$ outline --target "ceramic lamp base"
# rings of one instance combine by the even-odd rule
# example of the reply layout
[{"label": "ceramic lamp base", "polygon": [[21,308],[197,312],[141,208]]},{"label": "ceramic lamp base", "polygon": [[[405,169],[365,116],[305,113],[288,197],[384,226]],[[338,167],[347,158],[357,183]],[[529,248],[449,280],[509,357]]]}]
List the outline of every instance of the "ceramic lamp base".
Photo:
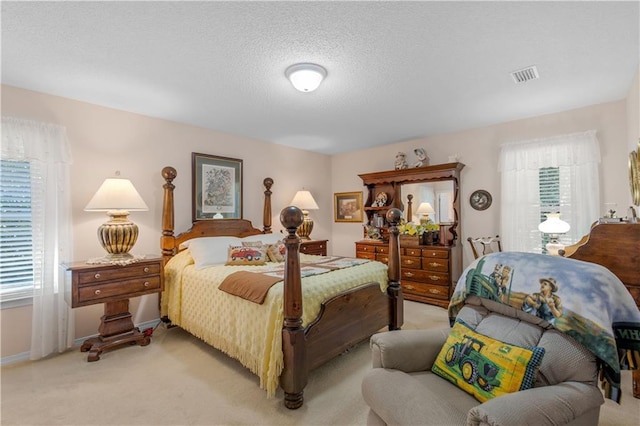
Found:
[{"label": "ceramic lamp base", "polygon": [[313,229],[314,223],[312,219],[308,216],[308,212],[303,211],[304,218],[302,223],[297,229],[297,234],[300,239],[305,240],[310,240],[310,235]]},{"label": "ceramic lamp base", "polygon": [[111,211],[107,213],[111,216],[111,220],[105,223],[98,228],[98,238],[102,246],[108,253],[107,258],[111,258],[114,260],[122,260],[132,257],[129,253],[137,241],[138,233],[138,226],[128,219],[129,211]]}]

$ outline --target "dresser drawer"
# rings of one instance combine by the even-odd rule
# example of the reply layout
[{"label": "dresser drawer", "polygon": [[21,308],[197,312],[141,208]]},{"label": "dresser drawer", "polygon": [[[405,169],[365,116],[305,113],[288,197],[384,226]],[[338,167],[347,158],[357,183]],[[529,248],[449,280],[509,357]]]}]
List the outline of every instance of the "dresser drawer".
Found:
[{"label": "dresser drawer", "polygon": [[383,263],[388,264],[389,260],[388,254],[376,254],[375,256],[375,260],[376,260]]},{"label": "dresser drawer", "polygon": [[429,258],[438,258],[447,259],[449,256],[449,252],[448,250],[428,249],[422,249],[422,257]]},{"label": "dresser drawer", "polygon": [[387,254],[389,253],[389,249],[388,245],[381,245],[375,247],[375,252],[378,253]]},{"label": "dresser drawer", "polygon": [[376,256],[375,253],[371,252],[367,252],[357,251],[356,253],[356,257],[359,258],[374,260],[376,260]]},{"label": "dresser drawer", "polygon": [[446,286],[441,286],[423,283],[414,282],[410,281],[405,281],[401,283],[403,290],[411,294],[415,294],[423,296],[445,300],[449,300],[448,287]]},{"label": "dresser drawer", "polygon": [[407,256],[420,257],[422,254],[422,250],[419,248],[403,248],[403,254]]},{"label": "dresser drawer", "polygon": [[110,269],[103,269],[98,272],[87,271],[83,272],[78,272],[78,282],[80,285],[84,284],[104,282],[116,279],[125,279],[129,277],[139,277],[142,275],[156,275],[160,273],[160,264],[156,263],[141,263]]},{"label": "dresser drawer", "polygon": [[405,268],[401,268],[401,280],[419,281],[423,281],[428,279],[429,272],[424,270],[416,269]]},{"label": "dresser drawer", "polygon": [[404,267],[414,269],[418,269],[422,268],[422,260],[420,257],[406,256],[401,256],[401,266]]},{"label": "dresser drawer", "polygon": [[356,252],[365,253],[375,253],[375,246],[370,244],[362,244],[356,243]]},{"label": "dresser drawer", "polygon": [[438,272],[429,271],[425,271],[426,273],[426,277],[425,282],[431,284],[439,285],[444,286],[449,286],[450,278],[449,274]]},{"label": "dresser drawer", "polygon": [[449,262],[447,259],[433,258],[428,258],[430,259],[424,258],[422,264],[422,268],[426,270],[430,271],[449,272]]},{"label": "dresser drawer", "polygon": [[120,296],[127,297],[133,297],[147,293],[156,293],[161,287],[160,275],[108,283],[80,286],[78,290],[78,304],[85,304],[89,302],[94,303],[103,299]]}]

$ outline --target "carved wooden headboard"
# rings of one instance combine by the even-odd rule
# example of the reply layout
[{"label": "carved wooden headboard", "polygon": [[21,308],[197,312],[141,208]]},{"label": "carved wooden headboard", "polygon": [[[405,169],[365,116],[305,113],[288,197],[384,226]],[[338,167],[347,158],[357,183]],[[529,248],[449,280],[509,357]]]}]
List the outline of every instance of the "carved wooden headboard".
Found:
[{"label": "carved wooden headboard", "polygon": [[564,253],[565,257],[592,262],[604,266],[614,273],[625,285],[629,290],[638,306],[640,306],[640,223],[618,223],[600,224],[596,223],[592,227],[590,233],[584,237],[576,244],[565,248]]}]

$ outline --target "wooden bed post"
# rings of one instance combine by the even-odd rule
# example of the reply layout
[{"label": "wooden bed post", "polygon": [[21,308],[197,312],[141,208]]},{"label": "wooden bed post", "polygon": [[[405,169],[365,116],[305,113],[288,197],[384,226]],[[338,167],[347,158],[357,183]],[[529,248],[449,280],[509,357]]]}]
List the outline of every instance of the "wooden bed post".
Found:
[{"label": "wooden bed post", "polygon": [[177,172],[175,168],[169,166],[162,168],[162,175],[165,180],[163,198],[162,225],[163,230],[162,233],[161,242],[162,254],[165,264],[175,253],[174,222],[174,206],[173,193],[175,186],[171,183],[177,177]]},{"label": "wooden bed post", "polygon": [[403,298],[402,289],[400,285],[400,259],[399,236],[398,225],[402,218],[402,212],[396,208],[392,208],[387,212],[386,217],[389,227],[389,247],[388,280],[389,278],[387,293],[391,299],[390,308],[390,317],[389,330],[395,330],[400,329],[403,324],[404,319],[403,308]]},{"label": "wooden bed post", "polygon": [[274,182],[272,178],[268,177],[264,179],[263,183],[266,189],[264,192],[264,197],[263,220],[263,232],[266,234],[271,233],[272,218],[271,203],[271,188]]},{"label": "wooden bed post", "polygon": [[280,221],[286,229],[288,234],[284,240],[287,251],[285,264],[284,285],[284,321],[282,333],[282,346],[284,362],[284,368],[279,381],[285,393],[284,402],[286,408],[296,409],[303,405],[303,391],[308,379],[308,362],[304,329],[302,325],[302,311],[303,313],[299,251],[300,240],[296,234],[297,228],[303,223],[303,214],[301,210],[293,205],[281,210]]}]

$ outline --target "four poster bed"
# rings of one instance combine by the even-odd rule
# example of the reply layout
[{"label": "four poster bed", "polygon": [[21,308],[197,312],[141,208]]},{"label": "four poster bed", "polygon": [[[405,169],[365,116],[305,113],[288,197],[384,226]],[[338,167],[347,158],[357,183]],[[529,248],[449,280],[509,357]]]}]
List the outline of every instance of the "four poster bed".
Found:
[{"label": "four poster bed", "polygon": [[[303,218],[302,213],[297,207],[286,207],[279,217],[288,234],[284,237],[271,233],[271,178],[264,179],[263,230],[255,229],[250,221],[242,219],[223,219],[194,221],[190,229],[176,235],[174,231],[174,180],[178,174],[173,167],[165,167],[162,171],[164,192],[161,246],[165,264],[165,288],[161,300],[162,317],[239,361],[260,378],[260,384],[269,396],[274,395],[278,386],[284,390],[284,405],[292,410],[303,405],[303,391],[310,371],[385,327],[391,330],[399,329],[403,322],[403,298],[399,283],[400,261],[397,226],[401,218],[401,212],[395,208],[390,214],[389,266],[374,261],[329,256],[325,257],[300,254],[296,231]],[[245,260],[255,261],[265,257],[264,246],[270,256],[282,262],[266,262],[260,265],[244,266]]]}]

